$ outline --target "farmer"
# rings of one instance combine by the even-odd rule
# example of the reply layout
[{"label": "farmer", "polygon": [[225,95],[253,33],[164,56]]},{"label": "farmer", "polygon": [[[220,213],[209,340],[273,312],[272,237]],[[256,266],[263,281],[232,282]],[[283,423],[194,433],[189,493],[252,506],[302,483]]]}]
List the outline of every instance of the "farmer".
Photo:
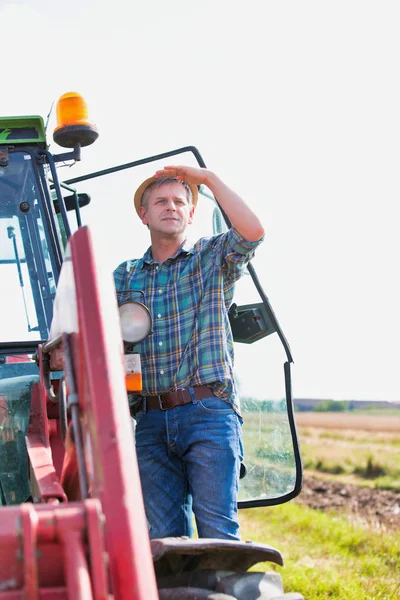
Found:
[{"label": "farmer", "polygon": [[[265,234],[262,224],[245,202],[210,170],[183,166],[167,166],[141,184],[134,196],[136,210],[143,224],[150,229],[151,245],[142,258],[125,261],[114,272],[117,293],[122,290],[143,291],[153,320],[153,333],[134,348],[140,352],[142,364],[143,390],[136,403],[136,448],[150,537],[191,536],[193,532],[192,510],[195,515],[198,537],[240,539],[237,509],[237,499],[240,464],[243,458],[242,435],[242,422],[233,374],[233,343],[228,314],[235,285]],[[200,183],[209,188],[232,223],[229,232],[198,240],[194,245],[187,239],[187,230],[194,218]]]}]

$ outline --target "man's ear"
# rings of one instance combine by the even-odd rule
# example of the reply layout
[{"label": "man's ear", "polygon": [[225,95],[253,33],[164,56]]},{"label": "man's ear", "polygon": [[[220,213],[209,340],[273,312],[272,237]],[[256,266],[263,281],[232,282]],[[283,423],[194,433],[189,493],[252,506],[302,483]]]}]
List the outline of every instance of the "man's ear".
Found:
[{"label": "man's ear", "polygon": [[190,209],[189,214],[188,224],[191,224],[193,221],[195,208],[193,204]]},{"label": "man's ear", "polygon": [[147,212],[144,206],[140,206],[140,217],[143,223],[143,224],[147,225],[148,224],[147,217]]}]

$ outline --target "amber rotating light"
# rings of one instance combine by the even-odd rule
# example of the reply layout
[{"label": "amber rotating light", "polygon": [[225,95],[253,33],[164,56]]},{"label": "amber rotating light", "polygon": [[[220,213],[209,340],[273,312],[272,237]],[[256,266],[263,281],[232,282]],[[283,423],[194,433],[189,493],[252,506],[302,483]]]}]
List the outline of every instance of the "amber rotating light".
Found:
[{"label": "amber rotating light", "polygon": [[60,147],[74,148],[78,146],[87,146],[93,143],[98,137],[98,131],[94,124],[91,123],[88,118],[88,110],[86,102],[82,96],[75,92],[68,92],[61,96],[57,102],[56,107],[57,125],[53,133],[53,139]]}]

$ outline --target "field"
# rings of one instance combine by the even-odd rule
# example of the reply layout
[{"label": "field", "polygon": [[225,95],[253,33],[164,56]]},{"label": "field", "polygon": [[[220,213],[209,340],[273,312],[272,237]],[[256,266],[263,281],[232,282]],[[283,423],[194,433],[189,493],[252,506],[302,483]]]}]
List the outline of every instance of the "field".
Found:
[{"label": "field", "polygon": [[[400,416],[395,414],[391,415],[346,413],[318,413],[309,412],[295,414],[302,456],[305,469],[303,490],[298,498],[282,506],[260,509],[251,509],[241,512],[242,537],[270,544],[281,550],[286,566],[277,569],[282,575],[286,592],[295,591],[301,592],[307,600],[321,599],[388,600],[400,599]],[[271,570],[271,564],[256,565],[255,570]]]},{"label": "field", "polygon": [[[310,427],[328,429],[337,429],[341,431],[366,431],[395,433],[399,434],[400,430],[400,414],[393,414],[389,415],[383,414],[373,414],[353,412],[340,412],[336,413],[318,412],[298,412],[296,415],[296,422],[299,428]],[[399,409],[396,413],[400,413]]]},{"label": "field", "polygon": [[341,481],[383,489],[400,491],[400,416],[372,415],[348,413],[309,413],[296,414],[296,422],[298,427],[304,468],[308,471],[312,470],[320,474],[329,474],[339,476]]}]

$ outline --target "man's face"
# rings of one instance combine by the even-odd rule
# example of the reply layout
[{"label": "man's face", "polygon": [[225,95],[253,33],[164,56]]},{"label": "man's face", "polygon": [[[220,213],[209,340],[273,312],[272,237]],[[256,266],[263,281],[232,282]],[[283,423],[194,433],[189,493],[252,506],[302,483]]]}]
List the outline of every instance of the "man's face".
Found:
[{"label": "man's face", "polygon": [[167,182],[158,187],[150,189],[146,194],[147,202],[147,206],[141,206],[140,211],[140,215],[143,223],[149,226],[150,230],[159,233],[175,235],[184,232],[189,224],[193,222],[194,206],[188,201],[186,189],[178,182]]}]

